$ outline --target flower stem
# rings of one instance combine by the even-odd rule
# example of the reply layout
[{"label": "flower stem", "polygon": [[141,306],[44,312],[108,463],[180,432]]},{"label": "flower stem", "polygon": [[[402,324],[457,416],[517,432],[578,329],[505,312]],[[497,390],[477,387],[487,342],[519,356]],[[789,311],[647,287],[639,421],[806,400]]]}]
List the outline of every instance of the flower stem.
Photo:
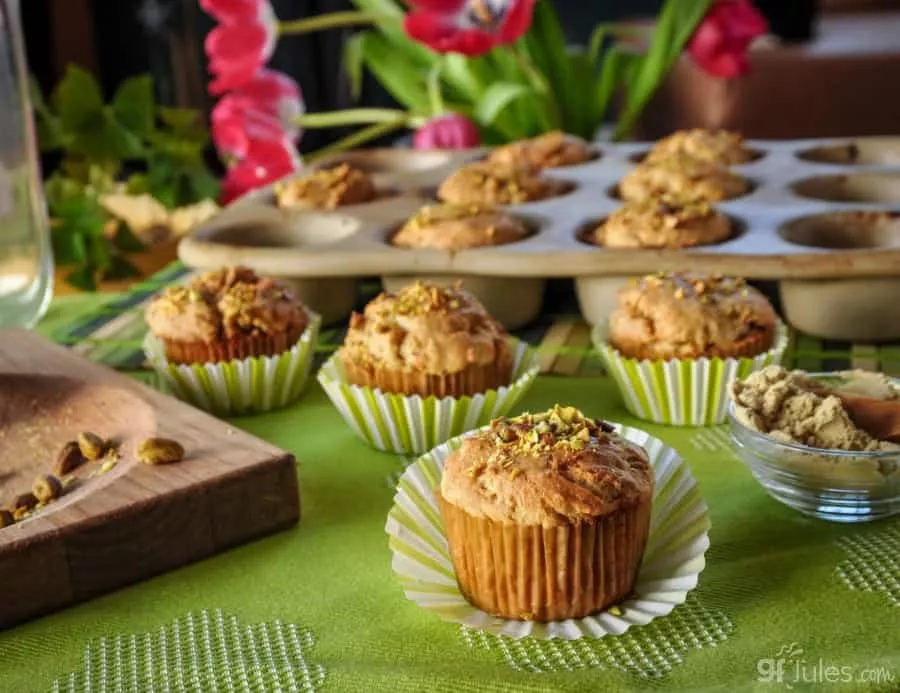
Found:
[{"label": "flower stem", "polygon": [[329,29],[361,25],[370,25],[382,20],[392,19],[387,16],[375,13],[359,11],[343,11],[296,20],[280,21],[278,25],[279,35],[295,35]]},{"label": "flower stem", "polygon": [[358,131],[344,138],[308,155],[305,159],[307,163],[313,163],[327,156],[354,148],[385,135],[410,125],[410,118],[404,117],[387,122],[378,123]]},{"label": "flower stem", "polygon": [[428,74],[427,83],[427,88],[432,116],[439,116],[444,112],[445,108],[441,87],[441,74],[443,66],[443,61],[439,55]]},{"label": "flower stem", "polygon": [[350,109],[320,113],[306,113],[297,117],[295,123],[301,127],[310,129],[374,123],[392,122],[402,118],[407,120],[409,116],[405,111],[397,109],[369,108],[361,108],[357,109]]}]

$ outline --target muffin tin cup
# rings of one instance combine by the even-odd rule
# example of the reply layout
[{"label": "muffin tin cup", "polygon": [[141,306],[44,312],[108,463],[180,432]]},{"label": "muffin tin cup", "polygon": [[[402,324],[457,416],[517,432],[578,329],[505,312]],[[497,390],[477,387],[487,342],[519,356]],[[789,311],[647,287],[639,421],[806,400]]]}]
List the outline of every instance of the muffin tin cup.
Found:
[{"label": "muffin tin cup", "polygon": [[737,358],[705,358],[690,360],[640,360],[626,357],[608,343],[608,324],[599,322],[592,331],[593,340],[608,372],[614,379],[619,389],[626,409],[637,418],[657,424],[700,427],[723,424],[727,418],[728,390],[730,383],[766,366],[780,364],[789,341],[787,327],[781,323],[777,326],[774,345],[771,349],[753,357]]},{"label": "muffin tin cup", "polygon": [[317,314],[310,313],[310,323],[296,344],[288,351],[276,356],[261,356],[223,362],[188,364],[176,364],[168,362],[162,341],[151,334],[144,339],[144,350],[148,361],[176,397],[196,407],[220,416],[255,414],[283,408],[299,399],[307,383],[317,342],[321,319]]},{"label": "muffin tin cup", "polygon": [[387,291],[395,292],[417,281],[429,282],[441,286],[451,286],[458,282],[481,302],[489,314],[497,320],[508,330],[514,330],[524,326],[536,319],[541,309],[546,281],[541,278],[519,278],[452,275],[429,275],[425,276],[382,276],[382,284]]},{"label": "muffin tin cup", "polygon": [[488,424],[494,418],[505,415],[515,407],[536,379],[539,369],[537,354],[522,341],[511,339],[514,356],[513,378],[510,385],[471,396],[435,398],[388,393],[378,389],[348,383],[337,353],[320,368],[318,379],[326,393],[341,415],[356,434],[376,449],[399,454],[421,454],[457,435]]},{"label": "muffin tin cup", "polygon": [[[689,468],[675,450],[640,429],[616,425],[616,429],[624,438],[646,449],[655,477],[649,532],[634,585],[626,597],[617,604],[581,618],[553,621],[506,619],[489,614],[470,603],[463,594],[450,554],[444,522],[438,504],[437,494],[445,460],[462,442],[465,436],[455,438],[431,451],[409,466],[401,477],[385,528],[393,556],[392,567],[408,599],[445,620],[513,638],[566,639],[597,638],[625,633],[632,626],[644,625],[671,612],[697,585],[705,564],[705,553],[709,546],[709,519],[708,510]],[[523,531],[528,534],[534,528],[524,527]]]}]

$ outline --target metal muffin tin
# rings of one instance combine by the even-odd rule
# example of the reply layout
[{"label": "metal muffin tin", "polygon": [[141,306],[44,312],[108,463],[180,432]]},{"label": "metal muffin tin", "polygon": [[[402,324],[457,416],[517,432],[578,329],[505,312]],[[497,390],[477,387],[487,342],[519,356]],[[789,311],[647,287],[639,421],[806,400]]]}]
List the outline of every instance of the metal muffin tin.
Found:
[{"label": "metal muffin tin", "polygon": [[847,139],[747,142],[759,158],[732,169],[751,181],[750,193],[717,205],[735,221],[736,234],[724,243],[684,250],[609,250],[584,242],[585,230],[622,205],[615,196],[616,184],[652,145],[646,143],[596,144],[600,157],[581,165],[547,170],[544,174],[575,183],[571,193],[551,199],[506,207],[534,230],[528,238],[512,244],[450,252],[431,249],[402,249],[390,245],[391,234],[422,205],[434,202],[434,190],[455,168],[483,157],[485,151],[429,152],[394,149],[353,151],[319,165],[328,166],[343,160],[371,172],[382,194],[377,201],[323,212],[278,209],[271,187],[253,191],[182,241],[179,254],[188,265],[204,270],[238,262],[291,283],[305,301],[331,321],[345,317],[352,307],[358,277],[382,274],[389,289],[418,277],[448,282],[460,277],[509,328],[526,323],[538,313],[545,278],[574,277],[584,316],[591,323],[608,316],[618,287],[630,276],[665,270],[716,272],[779,282],[785,318],[800,330],[824,338],[874,342],[900,339],[900,322],[895,302],[900,296],[900,138]]}]

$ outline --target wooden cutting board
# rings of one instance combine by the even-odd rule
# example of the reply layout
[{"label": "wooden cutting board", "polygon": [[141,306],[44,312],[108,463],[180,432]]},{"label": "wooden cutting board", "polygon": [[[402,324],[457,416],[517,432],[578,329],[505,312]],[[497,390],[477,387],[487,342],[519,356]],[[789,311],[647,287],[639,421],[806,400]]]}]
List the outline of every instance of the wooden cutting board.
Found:
[{"label": "wooden cutting board", "polygon": [[[256,537],[291,526],[300,519],[300,502],[294,456],[185,404],[23,330],[0,331],[0,507],[8,507],[13,496],[30,491],[35,475],[52,473],[56,451],[86,430],[117,442],[120,460],[103,473],[97,462],[78,468],[78,480],[63,496],[14,525],[0,529],[0,573],[3,577],[4,595],[0,602],[0,628],[201,559]],[[185,447],[185,460],[174,465],[150,466],[135,460],[134,446],[151,436],[175,439]]]}]

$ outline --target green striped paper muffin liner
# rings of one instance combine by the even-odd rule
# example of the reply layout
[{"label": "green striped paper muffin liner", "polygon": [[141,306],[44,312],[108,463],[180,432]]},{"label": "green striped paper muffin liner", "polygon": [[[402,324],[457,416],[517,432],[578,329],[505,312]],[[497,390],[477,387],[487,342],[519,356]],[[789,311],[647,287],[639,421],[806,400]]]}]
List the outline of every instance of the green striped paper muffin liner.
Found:
[{"label": "green striped paper muffin liner", "polygon": [[510,385],[471,396],[443,398],[387,393],[380,390],[348,383],[337,353],[320,368],[318,379],[324,390],[348,425],[363,439],[376,449],[401,454],[422,454],[453,437],[488,424],[493,419],[506,414],[518,403],[536,379],[539,369],[537,354],[520,340],[512,339],[514,358],[513,380]]},{"label": "green striped paper muffin liner", "polygon": [[308,380],[321,322],[320,316],[310,313],[310,323],[294,347],[280,355],[254,357],[226,362],[214,362],[198,364],[174,364],[167,361],[163,342],[149,333],[145,339],[144,350],[149,362],[175,396],[199,408],[219,416],[254,414],[275,410],[295,402],[301,395]]},{"label": "green striped paper muffin liner", "polygon": [[608,325],[604,323],[597,324],[592,333],[594,344],[600,355],[608,372],[616,382],[627,410],[637,418],[654,423],[677,426],[710,426],[724,423],[727,415],[728,391],[731,383],[769,365],[780,364],[788,344],[788,331],[785,325],[779,322],[773,348],[754,357],[736,358],[709,358],[660,361],[640,360],[625,357],[608,343]]}]

